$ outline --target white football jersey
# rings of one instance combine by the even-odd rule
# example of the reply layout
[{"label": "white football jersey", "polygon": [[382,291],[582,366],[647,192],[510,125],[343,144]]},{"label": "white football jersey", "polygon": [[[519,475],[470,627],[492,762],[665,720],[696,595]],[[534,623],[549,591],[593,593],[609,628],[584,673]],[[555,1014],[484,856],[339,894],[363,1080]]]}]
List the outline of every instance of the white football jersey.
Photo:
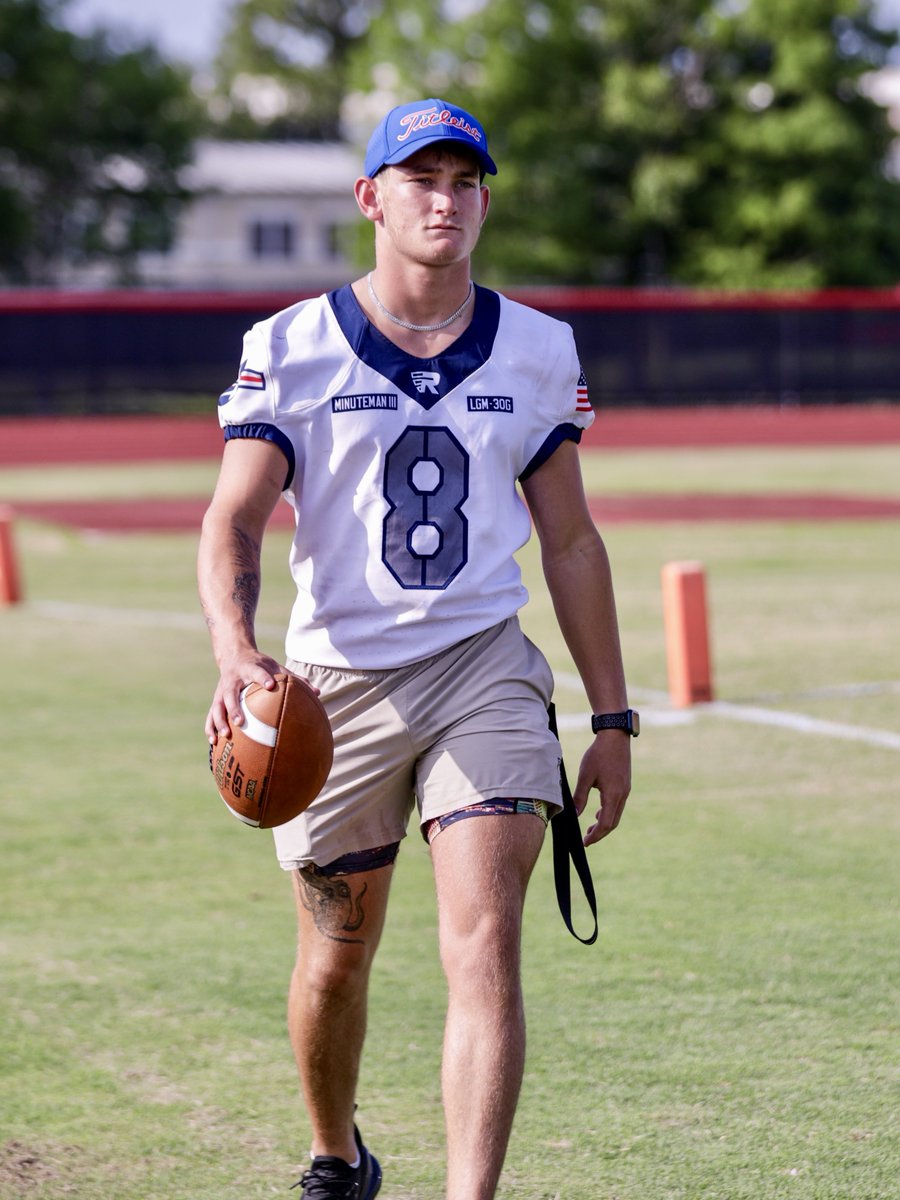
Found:
[{"label": "white football jersey", "polygon": [[285,497],[295,510],[296,526],[289,563],[298,592],[285,642],[288,657],[325,666],[370,669],[392,668],[426,658],[514,614],[528,598],[513,554],[530,538],[531,519],[517,488],[565,439],[577,440],[594,419],[570,326],[478,286],[471,325],[447,350],[432,359],[418,359],[401,350],[368,322],[349,285],[332,293],[297,304],[254,326],[246,335],[239,377],[218,402],[224,436],[272,439],[287,457]]}]

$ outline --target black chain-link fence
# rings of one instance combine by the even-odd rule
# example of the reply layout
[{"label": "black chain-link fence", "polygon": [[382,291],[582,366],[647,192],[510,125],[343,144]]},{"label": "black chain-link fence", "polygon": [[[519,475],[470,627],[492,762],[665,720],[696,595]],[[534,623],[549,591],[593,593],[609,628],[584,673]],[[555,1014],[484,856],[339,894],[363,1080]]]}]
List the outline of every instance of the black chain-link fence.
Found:
[{"label": "black chain-link fence", "polygon": [[[860,403],[900,400],[900,291],[849,291],[794,295],[700,295],[692,293],[609,292],[561,289],[509,293],[573,325],[593,400],[607,407],[761,403],[795,404]],[[235,380],[243,333],[252,323],[301,298],[284,294],[58,293],[0,293],[0,415],[131,412],[205,404]]]}]

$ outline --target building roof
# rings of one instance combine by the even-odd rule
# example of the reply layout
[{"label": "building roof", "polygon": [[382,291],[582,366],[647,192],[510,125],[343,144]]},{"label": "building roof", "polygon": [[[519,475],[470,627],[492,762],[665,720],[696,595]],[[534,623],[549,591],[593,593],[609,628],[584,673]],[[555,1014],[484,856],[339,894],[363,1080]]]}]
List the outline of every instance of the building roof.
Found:
[{"label": "building roof", "polygon": [[338,192],[349,195],[355,181],[362,172],[361,159],[355,151],[342,143],[221,141],[205,139],[195,142],[193,163],[184,170],[183,181],[186,187],[195,192],[212,191],[235,195],[258,194],[320,195]]}]

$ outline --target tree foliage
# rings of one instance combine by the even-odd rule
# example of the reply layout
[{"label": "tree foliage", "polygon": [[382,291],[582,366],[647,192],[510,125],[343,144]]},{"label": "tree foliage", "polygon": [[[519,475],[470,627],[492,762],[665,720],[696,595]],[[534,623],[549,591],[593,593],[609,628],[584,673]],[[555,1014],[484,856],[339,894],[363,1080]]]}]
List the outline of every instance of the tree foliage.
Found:
[{"label": "tree foliage", "polygon": [[[666,283],[731,287],[808,287],[894,283],[900,276],[900,189],[884,168],[894,134],[884,111],[870,98],[865,78],[884,64],[894,40],[876,27],[873,0],[237,0],[216,64],[218,131],[224,135],[364,139],[369,129],[390,104],[433,94],[471,107],[485,121],[501,172],[495,181],[490,235],[479,250],[479,271],[498,282],[625,284]],[[147,46],[119,47],[103,32],[83,38],[60,28],[66,0],[0,0],[0,278],[13,282],[54,282],[63,266],[112,259],[125,281],[140,250],[166,247],[182,194],[177,178],[200,126],[189,78]]]},{"label": "tree foliage", "polygon": [[339,138],[341,106],[346,89],[348,63],[354,49],[366,35],[373,5],[366,0],[240,0],[231,11],[230,22],[215,62],[216,96],[214,111],[221,134],[232,137],[331,140]]},{"label": "tree foliage", "polygon": [[884,170],[893,134],[884,111],[868,97],[861,81],[884,63],[893,40],[875,26],[871,0],[603,0],[501,0],[435,5],[419,0],[386,0],[354,55],[352,81],[360,94],[383,88],[389,78],[395,101],[436,94],[469,106],[484,120],[501,170],[495,182],[491,234],[480,251],[482,268],[507,281],[610,284],[669,283],[739,287],[806,287],[894,283],[900,273],[900,191]]},{"label": "tree foliage", "polygon": [[130,280],[135,257],[141,250],[163,248],[169,241],[177,208],[184,195],[178,183],[178,170],[188,161],[199,118],[187,75],[162,61],[154,49],[142,46],[118,52],[103,32],[81,38],[58,25],[62,5],[51,0],[0,0],[0,277],[11,283],[54,283],[65,266],[100,259],[114,262],[120,280]]}]

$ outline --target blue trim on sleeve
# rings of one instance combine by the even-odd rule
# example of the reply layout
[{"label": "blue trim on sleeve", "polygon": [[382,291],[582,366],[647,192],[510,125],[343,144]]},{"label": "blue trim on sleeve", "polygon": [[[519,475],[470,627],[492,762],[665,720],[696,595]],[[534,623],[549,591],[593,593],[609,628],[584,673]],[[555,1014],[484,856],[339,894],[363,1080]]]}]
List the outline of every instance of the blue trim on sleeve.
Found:
[{"label": "blue trim on sleeve", "polygon": [[547,461],[563,442],[570,440],[579,443],[581,439],[583,431],[580,427],[570,423],[565,423],[556,427],[547,438],[519,476],[520,483],[527,480],[543,463]]},{"label": "blue trim on sleeve", "polygon": [[226,442],[233,439],[250,439],[270,441],[278,447],[287,459],[288,469],[282,490],[286,490],[291,484],[294,476],[296,465],[294,449],[292,443],[282,431],[272,424],[261,422],[256,422],[238,425],[226,425],[223,431]]}]

